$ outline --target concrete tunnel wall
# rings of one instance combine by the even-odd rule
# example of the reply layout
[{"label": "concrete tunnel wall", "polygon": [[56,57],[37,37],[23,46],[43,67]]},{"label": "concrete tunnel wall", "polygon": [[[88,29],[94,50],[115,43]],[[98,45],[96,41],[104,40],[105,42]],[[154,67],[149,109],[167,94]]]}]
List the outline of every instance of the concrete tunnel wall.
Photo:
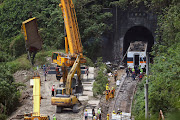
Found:
[{"label": "concrete tunnel wall", "polygon": [[151,51],[151,48],[152,46],[155,42],[155,32],[157,25],[157,17],[155,14],[148,12],[145,11],[145,7],[143,6],[140,8],[139,8],[132,10],[130,9],[125,11],[120,9],[121,8],[112,8],[104,9],[104,12],[110,12],[114,15],[113,16],[110,20],[109,18],[108,24],[112,25],[112,29],[104,34],[103,39],[103,45],[102,52],[103,59],[106,63],[106,61],[117,62],[117,63],[121,61],[128,47],[130,42],[133,41],[138,40],[147,41],[149,45],[148,46],[148,50]]},{"label": "concrete tunnel wall", "polygon": [[147,27],[141,26],[135,26],[131,28],[126,32],[126,33],[124,37],[123,46],[123,55],[125,54],[130,44],[130,42],[137,41],[144,41],[148,43],[148,49],[146,50],[151,51],[151,49],[154,43],[154,37],[151,32],[151,31],[146,28]]}]

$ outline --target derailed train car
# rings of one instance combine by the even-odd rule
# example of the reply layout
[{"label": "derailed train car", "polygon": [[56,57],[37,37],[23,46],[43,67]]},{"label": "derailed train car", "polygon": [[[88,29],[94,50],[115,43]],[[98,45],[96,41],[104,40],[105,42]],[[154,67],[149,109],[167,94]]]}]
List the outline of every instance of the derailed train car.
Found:
[{"label": "derailed train car", "polygon": [[146,66],[146,62],[147,46],[147,42],[139,41],[134,41],[136,42],[131,42],[129,48],[128,47],[127,58],[127,66],[131,68],[134,68],[134,66],[140,66],[141,68],[145,68]]}]

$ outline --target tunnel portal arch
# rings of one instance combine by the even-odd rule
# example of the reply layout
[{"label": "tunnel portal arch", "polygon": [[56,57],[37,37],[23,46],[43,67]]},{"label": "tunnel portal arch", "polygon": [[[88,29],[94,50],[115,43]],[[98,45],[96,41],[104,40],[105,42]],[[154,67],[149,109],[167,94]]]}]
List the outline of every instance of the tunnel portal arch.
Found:
[{"label": "tunnel portal arch", "polygon": [[143,26],[134,26],[130,28],[129,28],[125,34],[124,36],[123,45],[123,55],[125,54],[130,44],[130,42],[137,41],[144,41],[148,42],[148,47],[147,51],[150,52],[154,43],[154,37],[151,31],[147,28]]}]

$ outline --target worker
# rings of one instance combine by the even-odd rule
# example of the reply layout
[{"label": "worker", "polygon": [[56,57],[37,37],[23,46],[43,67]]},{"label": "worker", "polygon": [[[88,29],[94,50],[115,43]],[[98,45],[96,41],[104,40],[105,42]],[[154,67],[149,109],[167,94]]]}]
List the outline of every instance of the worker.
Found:
[{"label": "worker", "polygon": [[135,72],[134,66],[132,69],[132,72]]},{"label": "worker", "polygon": [[141,67],[140,71],[140,74],[143,74],[143,69]]},{"label": "worker", "polygon": [[117,70],[115,70],[114,77],[115,83],[118,75]]},{"label": "worker", "polygon": [[138,75],[140,70],[139,69],[139,65],[135,65],[135,69],[136,77]]},{"label": "worker", "polygon": [[50,116],[48,114],[48,120],[50,120]]},{"label": "worker", "polygon": [[55,114],[53,114],[53,120],[57,120]]},{"label": "worker", "polygon": [[88,115],[87,108],[84,113],[85,119],[86,120],[88,119]]},{"label": "worker", "polygon": [[132,73],[132,70],[129,66],[128,68],[130,73]]},{"label": "worker", "polygon": [[95,115],[95,111],[93,107],[92,112],[92,116],[93,114],[92,119]]},{"label": "worker", "polygon": [[52,95],[50,96],[54,96],[55,86],[53,83],[52,90]]},{"label": "worker", "polygon": [[127,77],[129,77],[129,69],[127,67],[126,70]]},{"label": "worker", "polygon": [[117,114],[120,115],[122,111],[118,108]]},{"label": "worker", "polygon": [[101,120],[101,108],[99,108],[97,112],[98,114],[98,119]]},{"label": "worker", "polygon": [[109,120],[109,114],[107,114],[107,120]]},{"label": "worker", "polygon": [[94,117],[93,115],[93,120],[97,120],[97,113]]},{"label": "worker", "polygon": [[107,101],[109,99],[109,95],[110,91],[109,90],[109,85],[108,87],[109,84],[107,82],[106,87],[106,97],[105,95]]},{"label": "worker", "polygon": [[106,97],[105,95],[106,101],[109,99],[109,92],[110,91],[106,90]]},{"label": "worker", "polygon": [[136,69],[132,68],[132,77],[134,81],[136,76],[135,70]]},{"label": "worker", "polygon": [[45,65],[43,65],[43,68],[45,79],[46,82],[46,78],[47,70],[46,72],[47,69]]},{"label": "worker", "polygon": [[116,116],[116,114],[114,110],[113,111],[112,116],[112,120],[115,120]]},{"label": "worker", "polygon": [[113,114],[116,114],[115,111],[116,110],[113,110]]},{"label": "worker", "polygon": [[114,87],[112,87],[111,94],[112,94],[111,98],[114,98],[115,91]]},{"label": "worker", "polygon": [[109,91],[109,84],[107,82],[106,87],[106,91]]},{"label": "worker", "polygon": [[139,80],[143,80],[142,79],[143,76],[141,72],[139,75]]},{"label": "worker", "polygon": [[87,77],[88,80],[89,69],[87,65],[86,69],[86,73]]},{"label": "worker", "polygon": [[140,75],[141,71],[141,65],[139,65],[139,71],[138,71]]}]

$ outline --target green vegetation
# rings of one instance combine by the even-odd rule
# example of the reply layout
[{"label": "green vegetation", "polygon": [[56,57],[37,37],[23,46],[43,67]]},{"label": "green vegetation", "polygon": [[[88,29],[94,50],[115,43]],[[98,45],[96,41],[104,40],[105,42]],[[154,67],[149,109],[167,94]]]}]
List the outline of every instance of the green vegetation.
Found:
[{"label": "green vegetation", "polygon": [[[58,6],[60,2],[59,0],[2,0],[0,6],[0,50],[3,51],[4,55],[5,56],[9,55],[13,57],[10,58],[16,58],[25,53],[24,39],[21,33],[21,25],[23,21],[27,20],[30,16],[38,18],[38,26],[39,32],[43,40],[43,50],[60,49],[64,49],[64,23],[61,10]],[[110,13],[102,13],[103,6],[101,1],[82,0],[80,1],[74,1],[77,13],[78,22],[83,45],[84,47],[84,52],[88,57],[92,58],[98,55],[98,49],[99,51],[101,46],[100,44],[102,40],[101,35],[107,30],[111,28],[111,27],[104,23],[108,20],[108,18],[112,16]],[[96,52],[92,51],[96,49]],[[96,55],[92,52],[97,53]],[[107,5],[108,1],[107,3],[103,5]]]},{"label": "green vegetation", "polygon": [[11,61],[12,62],[8,62],[5,64],[9,67],[9,71],[12,73],[14,73],[19,70],[27,70],[31,68],[31,65],[27,58],[27,55],[23,55],[21,56],[15,60]]},{"label": "green vegetation", "polygon": [[51,57],[53,52],[60,52],[64,53],[64,50],[53,50],[45,51],[43,50],[39,52],[36,54],[35,60],[35,64],[38,65],[40,65],[49,64],[47,60],[46,59],[47,57]]},{"label": "green vegetation", "polygon": [[106,75],[105,74],[105,73],[107,69],[106,70],[106,66],[102,61],[102,57],[101,57],[97,59],[97,64],[98,68],[99,68],[97,77],[95,78],[95,82],[93,84],[93,95],[95,96],[104,94],[103,93],[104,90],[105,92],[106,84],[108,83],[108,79]]},{"label": "green vegetation", "polygon": [[19,88],[20,86],[24,86],[23,84],[19,83],[15,83],[8,67],[8,66],[2,63],[0,66],[0,111],[1,109],[0,114],[0,118],[1,120],[5,120],[7,116],[5,115],[8,115],[15,110],[18,105],[20,96],[20,92]]},{"label": "green vegetation", "polygon": [[[157,40],[156,38],[157,44],[154,45],[152,53],[151,53],[154,57],[154,62],[150,67],[150,75],[148,76],[149,82],[149,111],[151,115],[151,119],[153,120],[158,118],[159,109],[160,110],[162,110],[167,120],[178,120],[179,116],[178,115],[180,112],[180,81],[179,83],[180,78],[179,73],[180,75],[180,46],[180,2],[176,1],[168,1],[164,0],[160,1],[153,0],[148,4],[153,6],[149,8],[152,9],[154,8],[159,15],[158,14],[158,19]],[[145,80],[138,85],[138,89],[135,97],[133,109],[133,113],[136,119],[140,120],[144,119],[145,108],[144,97],[144,86]]]},{"label": "green vegetation", "polygon": [[94,63],[93,62],[90,58],[86,57],[85,56],[86,61],[85,65],[88,66],[94,67]]},{"label": "green vegetation", "polygon": [[111,29],[111,26],[108,25],[104,22],[107,21],[111,16],[112,18],[112,14],[108,12],[104,13],[102,11],[103,7],[105,7],[111,1],[106,0],[102,1],[103,0],[93,0],[95,1],[89,0],[80,0],[82,1],[75,2],[77,15],[80,32],[84,49],[84,52],[86,56],[92,59],[93,58],[95,58],[100,55],[99,54],[100,50],[102,46],[101,41],[102,43],[102,34],[106,31]]}]

